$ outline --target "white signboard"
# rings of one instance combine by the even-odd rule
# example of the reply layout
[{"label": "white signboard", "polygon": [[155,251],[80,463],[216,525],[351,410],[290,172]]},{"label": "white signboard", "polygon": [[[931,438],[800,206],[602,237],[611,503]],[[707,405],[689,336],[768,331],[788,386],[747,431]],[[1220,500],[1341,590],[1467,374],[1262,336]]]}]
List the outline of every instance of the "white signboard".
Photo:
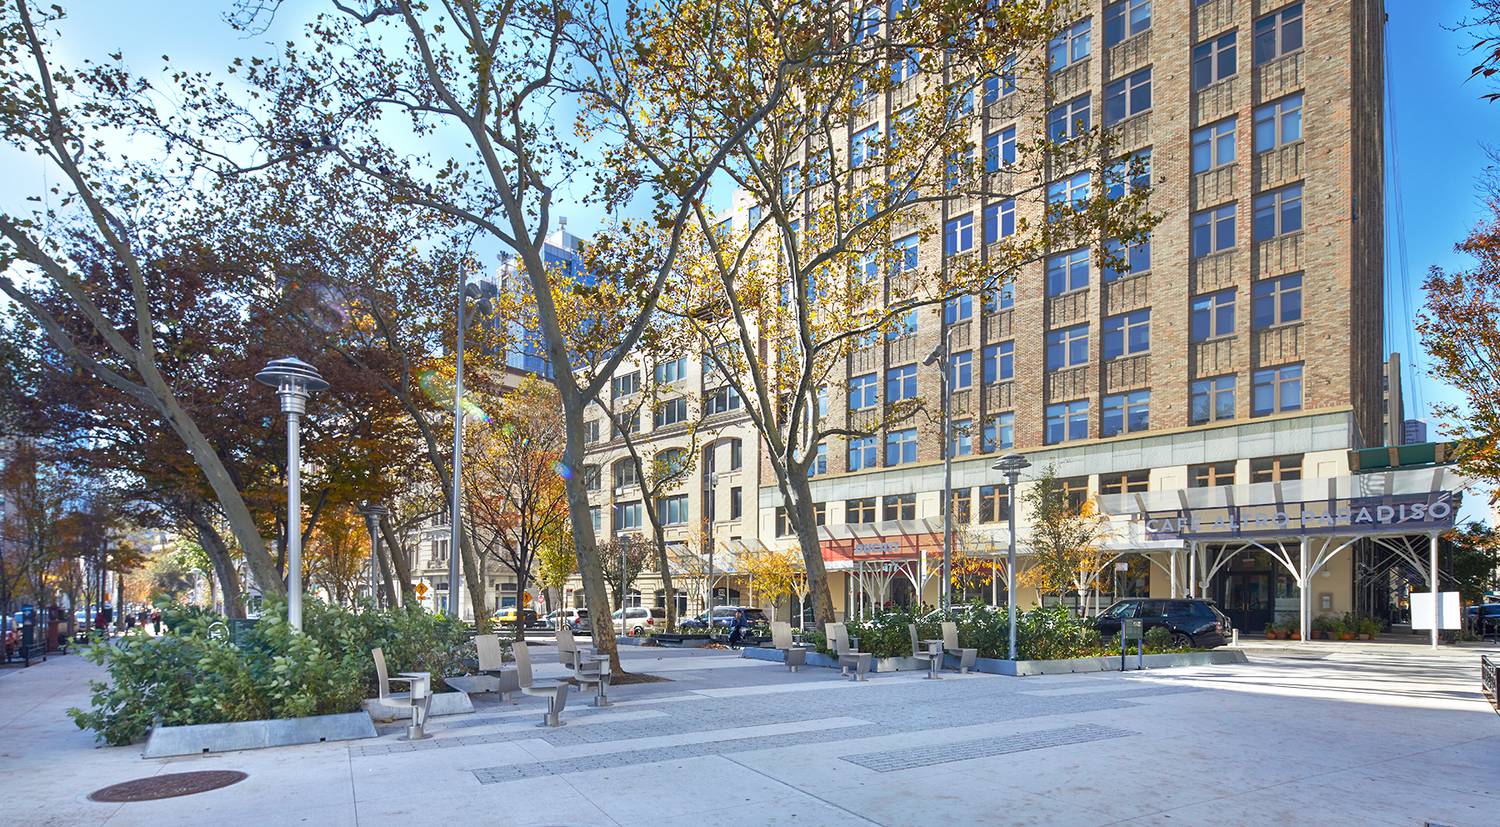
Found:
[{"label": "white signboard", "polygon": [[[1411,628],[1415,630],[1428,630],[1432,628],[1433,611],[1432,592],[1412,592],[1410,596],[1411,610]],[[1440,592],[1439,597],[1440,622],[1439,630],[1455,630],[1460,628],[1460,601],[1458,592]]]}]

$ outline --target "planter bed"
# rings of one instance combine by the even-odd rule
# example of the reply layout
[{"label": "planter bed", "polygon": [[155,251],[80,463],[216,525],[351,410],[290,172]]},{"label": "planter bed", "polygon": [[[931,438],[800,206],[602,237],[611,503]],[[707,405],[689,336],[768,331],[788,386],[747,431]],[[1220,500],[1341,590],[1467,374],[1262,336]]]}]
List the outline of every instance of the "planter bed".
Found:
[{"label": "planter bed", "polygon": [[639,642],[646,639],[654,641],[657,645],[676,648],[701,648],[716,640],[707,635],[665,634],[655,634],[641,638],[633,639]]},{"label": "planter bed", "polygon": [[177,726],[160,726],[152,728],[143,753],[143,758],[155,758],[346,740],[372,738],[377,736],[370,714],[357,712],[296,718]]},{"label": "planter bed", "polygon": [[[871,672],[884,673],[903,671],[928,671],[926,662],[908,657],[891,657],[879,658],[871,657]],[[741,657],[780,663],[785,662],[782,650],[747,646],[741,650]],[[829,668],[838,668],[838,662],[836,657],[809,650],[806,655],[805,665]]]},{"label": "planter bed", "polygon": [[[1116,671],[1120,670],[1121,660],[1118,655],[1052,660],[1011,660],[981,657],[976,660],[974,671],[1000,675],[1021,676]],[[1194,666],[1247,663],[1244,651],[1236,649],[1218,649],[1207,651],[1144,655],[1144,666],[1149,669]],[[1135,670],[1137,661],[1135,654],[1131,653],[1125,659],[1126,670]]]}]

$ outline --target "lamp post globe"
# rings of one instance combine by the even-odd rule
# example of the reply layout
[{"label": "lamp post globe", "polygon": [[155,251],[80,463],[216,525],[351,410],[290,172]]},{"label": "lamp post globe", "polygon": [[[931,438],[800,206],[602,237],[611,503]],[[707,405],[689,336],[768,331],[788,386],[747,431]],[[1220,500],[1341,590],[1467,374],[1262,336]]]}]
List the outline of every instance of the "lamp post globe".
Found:
[{"label": "lamp post globe", "polygon": [[1009,539],[1007,557],[1007,605],[1008,627],[1008,658],[1013,661],[1017,658],[1016,639],[1015,570],[1016,562],[1016,514],[1018,507],[1017,485],[1022,471],[1032,465],[1021,454],[1007,454],[992,464],[992,469],[1003,473],[1006,477],[1009,505]]},{"label": "lamp post globe", "polygon": [[302,631],[302,588],[300,486],[300,418],[305,413],[307,400],[312,392],[326,390],[330,387],[314,366],[294,357],[284,357],[270,362],[255,375],[255,380],[276,390],[282,411],[287,415],[287,540],[287,564],[288,623],[294,630]]}]

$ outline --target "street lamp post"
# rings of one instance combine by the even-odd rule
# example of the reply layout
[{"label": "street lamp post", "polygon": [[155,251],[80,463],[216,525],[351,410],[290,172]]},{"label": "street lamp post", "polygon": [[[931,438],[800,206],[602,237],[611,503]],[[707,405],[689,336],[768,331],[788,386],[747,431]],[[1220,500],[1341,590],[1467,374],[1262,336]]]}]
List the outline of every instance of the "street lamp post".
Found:
[{"label": "street lamp post", "polygon": [[371,502],[365,504],[360,510],[365,518],[371,544],[369,581],[372,604],[378,610],[380,603],[378,585],[379,546],[380,542],[379,521],[387,512],[387,508],[377,503]]},{"label": "street lamp post", "polygon": [[1017,487],[1021,472],[1030,466],[1029,461],[1019,454],[1008,454],[996,462],[991,468],[1006,474],[1009,505],[1009,540],[1007,556],[1007,604],[1008,626],[1008,656],[1013,662],[1017,658],[1016,643],[1015,569],[1016,565],[1016,513],[1018,509]]},{"label": "street lamp post", "polygon": [[462,535],[461,518],[461,466],[463,423],[463,367],[465,331],[472,318],[472,312],[467,309],[467,299],[477,299],[475,309],[487,316],[491,311],[491,302],[498,292],[495,282],[488,280],[474,282],[465,280],[458,281],[456,325],[453,465],[451,488],[448,611],[451,617],[461,619],[461,543]]},{"label": "street lamp post", "polygon": [[942,340],[923,362],[928,366],[940,362],[940,406],[942,423],[944,471],[943,506],[942,580],[940,586],[940,604],[945,617],[951,613],[951,559],[952,537],[952,464],[953,444],[951,431],[950,398],[950,376],[951,364],[948,357],[948,331],[945,327]]},{"label": "street lamp post", "polygon": [[298,632],[302,627],[302,588],[300,486],[300,416],[305,413],[309,392],[329,389],[329,385],[312,365],[294,357],[271,360],[255,377],[258,382],[276,389],[282,410],[287,416],[287,475],[288,495],[286,527],[287,534],[288,594],[288,624]]}]

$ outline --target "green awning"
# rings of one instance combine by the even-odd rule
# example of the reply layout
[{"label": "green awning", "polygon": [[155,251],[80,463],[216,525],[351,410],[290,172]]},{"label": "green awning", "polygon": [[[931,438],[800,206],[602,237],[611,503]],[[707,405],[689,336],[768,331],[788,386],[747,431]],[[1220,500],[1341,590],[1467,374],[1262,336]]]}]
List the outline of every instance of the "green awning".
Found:
[{"label": "green awning", "polygon": [[1348,451],[1351,472],[1356,473],[1388,470],[1403,468],[1450,464],[1454,461],[1457,444],[1452,442],[1430,442],[1396,446],[1388,446]]}]

